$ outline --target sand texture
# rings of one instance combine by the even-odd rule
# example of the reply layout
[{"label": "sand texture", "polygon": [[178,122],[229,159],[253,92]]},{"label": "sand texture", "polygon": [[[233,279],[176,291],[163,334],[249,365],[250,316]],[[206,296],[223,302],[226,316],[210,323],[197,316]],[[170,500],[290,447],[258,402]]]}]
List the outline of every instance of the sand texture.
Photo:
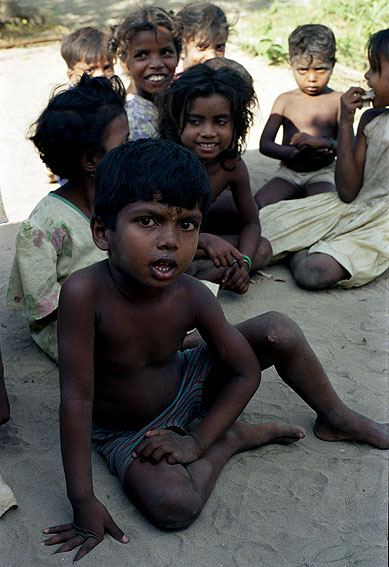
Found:
[{"label": "sand texture", "polygon": [[[92,455],[95,492],[130,539],[129,545],[122,545],[109,537],[80,563],[85,567],[303,567],[384,567],[387,563],[386,533],[387,453],[356,443],[325,443],[313,435],[314,413],[278,378],[274,369],[264,372],[261,387],[243,414],[243,419],[252,422],[279,420],[301,425],[307,430],[307,437],[291,447],[274,445],[235,456],[227,463],[201,516],[191,527],[183,531],[165,533],[151,526],[125,497],[117,478],[111,475],[102,459]],[[58,43],[38,47],[0,51],[1,192],[9,223],[0,225],[0,339],[11,406],[11,421],[0,428],[0,471],[5,481],[14,491],[19,507],[8,511],[0,520],[0,567],[41,567],[71,564],[73,554],[51,556],[52,550],[39,545],[44,527],[71,521],[71,510],[66,495],[59,445],[58,416],[58,369],[32,342],[22,315],[5,310],[5,295],[18,227],[34,206],[51,188],[46,182],[46,172],[30,142],[25,139],[27,127],[36,119],[54,85],[65,82],[65,67],[60,57]],[[274,266],[268,271],[286,281],[277,282],[258,276],[244,297],[221,291],[220,302],[229,320],[235,323],[265,311],[276,310],[286,313],[298,322],[317,353],[343,400],[353,408],[379,421],[387,420],[387,323],[385,317],[388,294],[388,281],[386,275],[359,289],[310,292],[297,288],[286,266]],[[258,60],[240,57],[255,77],[262,113],[266,117],[276,95],[295,86],[288,70],[271,67]],[[272,177],[277,165],[275,161],[259,156],[257,147],[261,125],[259,120],[251,136],[246,156],[255,189]]]}]

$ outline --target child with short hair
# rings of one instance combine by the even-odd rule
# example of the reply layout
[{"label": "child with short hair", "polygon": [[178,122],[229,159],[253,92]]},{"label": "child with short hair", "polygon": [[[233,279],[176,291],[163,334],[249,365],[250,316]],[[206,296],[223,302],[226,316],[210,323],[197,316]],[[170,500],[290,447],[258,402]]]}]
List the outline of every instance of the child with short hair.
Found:
[{"label": "child with short hair", "polygon": [[[306,289],[320,289],[337,284],[344,288],[358,287],[370,282],[389,268],[388,189],[389,167],[389,79],[389,28],[372,35],[368,43],[369,70],[365,74],[369,88],[374,93],[366,93],[364,89],[352,86],[341,98],[341,115],[339,129],[339,150],[336,168],[336,184],[337,194],[325,194],[294,201],[277,203],[261,210],[260,216],[264,234],[271,240],[275,256],[279,258],[286,253],[294,253],[290,266],[297,283]],[[368,97],[375,94],[372,101],[374,108],[366,111],[361,117],[356,137],[353,142],[353,121],[356,108],[361,108]]]},{"label": "child with short hair", "polygon": [[132,78],[127,93],[126,110],[129,122],[131,140],[142,138],[158,138],[158,111],[154,103],[155,96],[165,90],[173,78],[176,68],[181,47],[180,33],[174,18],[162,8],[155,6],[147,6],[137,8],[121,21],[119,25],[113,27],[109,44],[112,53],[117,54],[124,70]]},{"label": "child with short hair", "polygon": [[218,283],[225,289],[241,294],[247,291],[249,284],[249,273],[267,264],[271,256],[271,248],[268,241],[261,236],[257,207],[250,189],[250,181],[247,168],[241,157],[246,135],[252,122],[253,86],[242,74],[228,66],[215,69],[207,64],[200,64],[189,68],[177,77],[165,92],[161,110],[160,132],[162,138],[170,139],[191,150],[203,163],[211,182],[214,202],[225,189],[230,189],[238,214],[241,227],[239,235],[231,234],[220,236],[206,232],[201,233],[199,239],[199,249],[195,258],[206,258],[212,261],[204,266],[201,262],[197,269],[196,262],[191,268],[191,274],[201,279]]},{"label": "child with short hair", "polygon": [[[73,523],[44,529],[44,534],[53,534],[44,545],[63,544],[56,552],[70,551],[79,547],[75,560],[79,560],[103,540],[105,530],[123,544],[129,541],[92,490],[91,443],[106,459],[112,472],[118,475],[127,494],[148,518],[161,529],[177,529],[189,526],[200,513],[224,464],[235,453],[273,443],[294,443],[305,436],[302,427],[278,423],[248,424],[236,421],[260,383],[260,369],[275,364],[280,375],[317,413],[315,433],[322,440],[359,440],[380,448],[389,447],[388,429],[352,411],[342,403],[298,326],[282,314],[267,313],[233,327],[226,320],[218,301],[202,283],[184,273],[195,254],[201,222],[211,199],[208,177],[203,166],[193,153],[169,141],[148,139],[124,144],[107,155],[97,169],[95,214],[92,220],[93,237],[97,246],[108,253],[108,259],[72,274],[62,287],[58,319],[61,397],[60,410],[61,444],[68,496],[73,508]],[[194,326],[198,327],[206,341],[193,349],[179,352],[185,332]],[[206,416],[195,424],[191,423],[202,409]]]},{"label": "child with short hair", "polygon": [[224,11],[219,7],[211,3],[199,2],[186,4],[177,14],[176,19],[181,30],[182,44],[182,49],[179,64],[177,68],[177,72],[181,72],[189,67],[206,61],[209,59],[217,57],[224,57],[226,44],[231,26],[228,22]]},{"label": "child with short hair", "polygon": [[[316,24],[298,26],[289,37],[289,56],[293,74],[298,86],[296,90],[281,94],[275,101],[269,118],[264,128],[260,142],[260,152],[265,155],[282,161],[275,177],[268,182],[256,193],[255,198],[259,208],[286,199],[291,199],[335,191],[334,176],[336,144],[340,108],[339,104],[341,93],[333,91],[328,85],[335,63],[336,42],[333,32],[325,26]],[[283,137],[281,145],[275,142],[279,128],[283,127]]]},{"label": "child with short hair", "polygon": [[16,242],[16,252],[10,278],[7,300],[9,308],[21,310],[25,313],[32,338],[45,353],[57,361],[57,343],[56,328],[57,308],[61,286],[70,273],[105,258],[105,254],[94,246],[89,229],[89,220],[93,212],[94,188],[94,174],[98,163],[109,150],[126,140],[128,136],[128,123],[124,109],[125,91],[121,82],[116,76],[109,80],[104,77],[92,78],[85,74],[76,86],[54,94],[33,128],[31,139],[39,151],[42,161],[56,174],[68,180],[66,184],[51,192],[38,203],[27,220],[22,223]]},{"label": "child with short hair", "polygon": [[79,29],[69,34],[62,39],[61,46],[61,54],[66,63],[68,68],[67,73],[70,83],[74,86],[80,79],[84,72],[93,77],[100,76],[104,76],[110,79],[114,74],[114,59],[113,55],[108,48],[108,35],[102,31],[93,27],[88,26]]}]

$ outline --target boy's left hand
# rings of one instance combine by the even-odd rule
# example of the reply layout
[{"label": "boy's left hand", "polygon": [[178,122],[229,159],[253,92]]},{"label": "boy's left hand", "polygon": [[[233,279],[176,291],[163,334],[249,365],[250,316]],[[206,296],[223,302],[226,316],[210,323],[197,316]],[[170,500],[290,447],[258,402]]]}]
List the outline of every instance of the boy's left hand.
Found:
[{"label": "boy's left hand", "polygon": [[147,432],[143,441],[138,444],[134,451],[133,456],[142,460],[158,464],[164,457],[169,464],[175,464],[179,463],[183,464],[195,461],[202,456],[202,451],[200,446],[196,439],[190,435],[183,436],[171,430],[156,429]]}]

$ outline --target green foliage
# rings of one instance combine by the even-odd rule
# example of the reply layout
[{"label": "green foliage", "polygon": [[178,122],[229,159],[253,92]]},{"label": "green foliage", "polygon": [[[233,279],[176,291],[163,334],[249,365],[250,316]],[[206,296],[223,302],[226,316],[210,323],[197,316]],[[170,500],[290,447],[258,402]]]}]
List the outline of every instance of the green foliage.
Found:
[{"label": "green foliage", "polygon": [[283,2],[275,1],[267,8],[261,10],[249,11],[241,16],[236,27],[239,45],[253,55],[267,56],[272,64],[284,63],[288,59],[287,55],[288,47],[287,39],[290,33],[299,25],[310,23],[320,23],[326,25],[332,29],[336,37],[337,43],[337,58],[340,63],[355,69],[364,70],[367,65],[365,45],[371,34],[381,29],[387,28],[389,24],[389,4],[387,0],[314,0],[305,0],[305,2],[296,2],[292,0],[286,0]]}]

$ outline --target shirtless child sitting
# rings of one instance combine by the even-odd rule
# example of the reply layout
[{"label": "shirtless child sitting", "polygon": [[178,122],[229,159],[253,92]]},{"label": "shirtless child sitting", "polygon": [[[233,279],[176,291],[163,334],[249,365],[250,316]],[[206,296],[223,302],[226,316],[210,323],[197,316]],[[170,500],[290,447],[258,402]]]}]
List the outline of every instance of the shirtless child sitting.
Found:
[{"label": "shirtless child sitting", "polygon": [[[275,101],[269,118],[264,128],[260,142],[260,153],[282,161],[275,176],[258,191],[255,198],[259,208],[282,200],[310,196],[326,192],[335,191],[334,165],[340,108],[340,97],[342,93],[334,91],[327,86],[331,76],[335,62],[336,43],[334,35],[330,29],[325,26],[316,24],[298,26],[289,37],[289,56],[293,74],[299,88],[280,95]],[[277,131],[283,126],[283,137],[281,145],[275,142]]]},{"label": "shirtless child sitting", "polygon": [[[69,551],[81,546],[74,560],[78,560],[103,540],[105,530],[123,544],[129,541],[94,493],[90,457],[91,443],[106,459],[112,472],[118,475],[127,494],[141,511],[159,528],[172,529],[189,526],[200,513],[224,464],[235,453],[273,443],[292,443],[304,437],[305,433],[301,427],[279,423],[252,425],[236,421],[260,383],[260,369],[276,363],[279,374],[317,413],[315,434],[323,440],[355,439],[384,449],[389,443],[384,427],[350,410],[341,402],[298,326],[282,314],[270,313],[256,317],[235,327],[227,323],[217,300],[202,282],[184,273],[196,252],[200,225],[212,197],[208,177],[203,165],[192,152],[167,140],[145,139],[126,143],[108,153],[97,169],[95,211],[91,224],[94,241],[100,249],[108,251],[109,259],[69,275],[62,289],[58,316],[59,358],[61,390],[60,418],[62,451],[68,496],[73,508],[74,522],[44,530],[45,534],[56,534],[45,541],[45,545],[63,544],[57,552]],[[180,351],[184,335],[195,326],[206,340],[192,350]],[[202,410],[204,418],[192,423]]]}]

